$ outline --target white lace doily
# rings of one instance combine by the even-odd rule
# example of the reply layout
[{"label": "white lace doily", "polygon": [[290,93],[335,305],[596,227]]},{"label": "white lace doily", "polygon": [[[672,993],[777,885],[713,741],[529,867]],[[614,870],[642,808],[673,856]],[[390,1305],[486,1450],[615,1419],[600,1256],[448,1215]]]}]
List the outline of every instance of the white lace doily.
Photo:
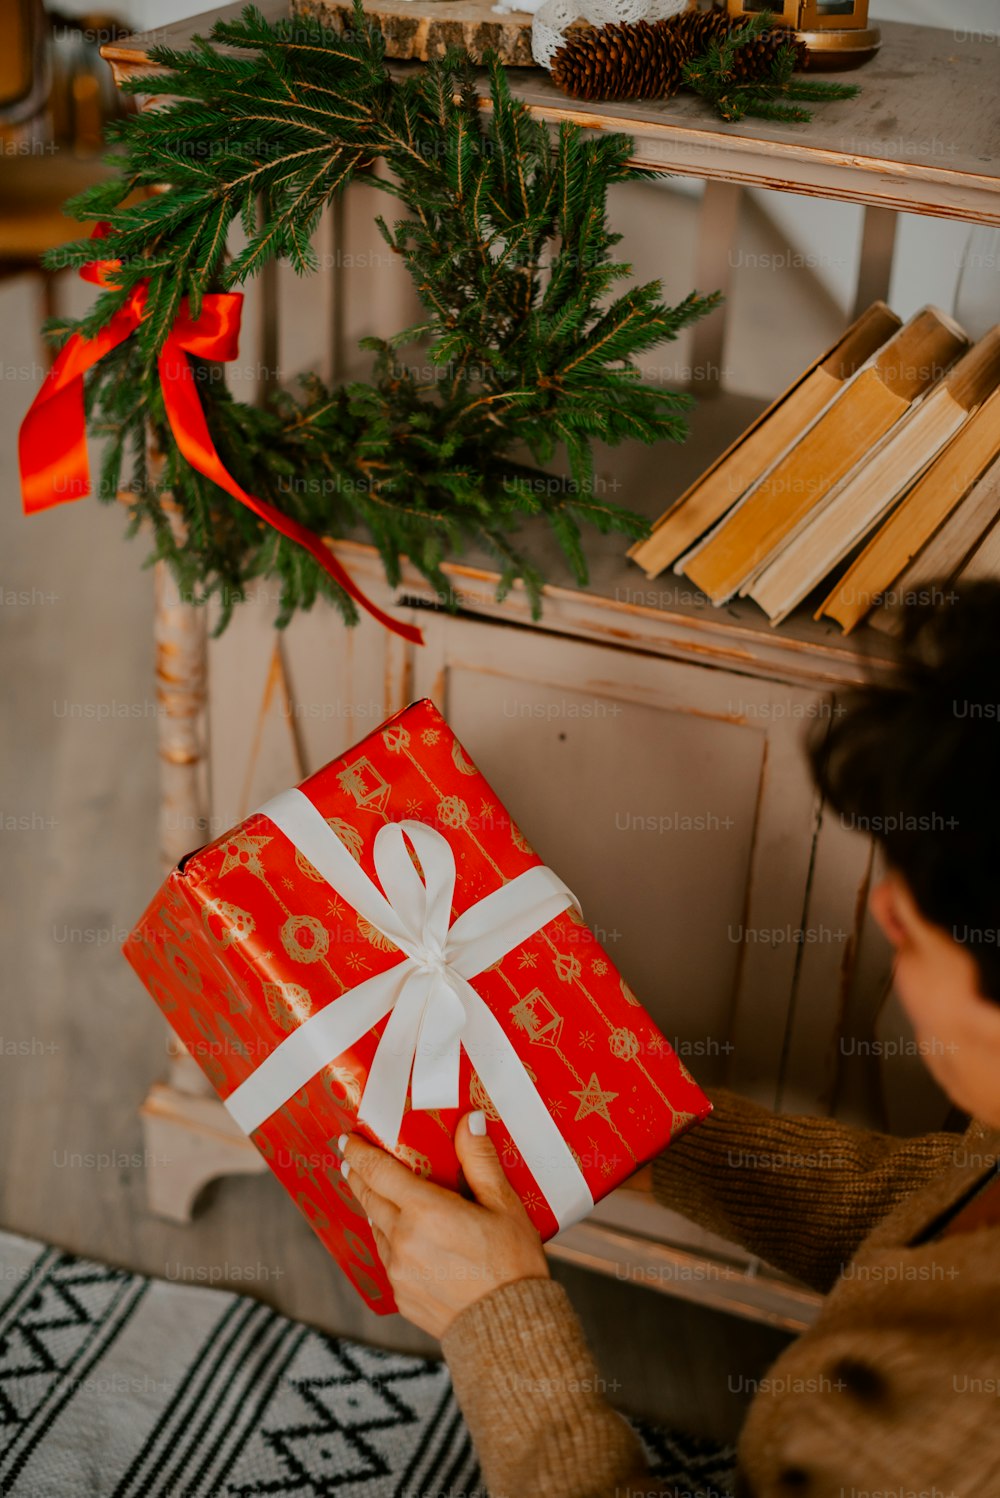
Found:
[{"label": "white lace doily", "polygon": [[687,0],[501,0],[491,8],[497,14],[532,13],[532,55],[538,65],[548,70],[555,54],[563,44],[565,30],[575,20],[582,19],[593,25],[632,23],[641,19],[653,21],[671,16],[687,9]]}]

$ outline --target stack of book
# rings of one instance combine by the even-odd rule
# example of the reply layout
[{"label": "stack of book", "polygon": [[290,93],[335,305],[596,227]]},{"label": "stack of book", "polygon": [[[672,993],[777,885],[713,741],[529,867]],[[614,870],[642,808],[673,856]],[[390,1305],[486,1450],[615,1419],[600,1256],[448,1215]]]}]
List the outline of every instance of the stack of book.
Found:
[{"label": "stack of book", "polygon": [[[871,613],[874,625],[893,630],[899,614],[892,605],[929,581],[991,571],[1000,550],[1000,324],[973,345],[955,321],[934,307],[925,308],[906,323],[877,301],[658,519],[650,535],[628,551],[651,579],[668,566],[688,577],[717,607],[738,595],[750,597],[776,625],[827,582],[814,616],[832,618],[847,633]],[[847,567],[830,586],[831,575],[845,562]]]}]

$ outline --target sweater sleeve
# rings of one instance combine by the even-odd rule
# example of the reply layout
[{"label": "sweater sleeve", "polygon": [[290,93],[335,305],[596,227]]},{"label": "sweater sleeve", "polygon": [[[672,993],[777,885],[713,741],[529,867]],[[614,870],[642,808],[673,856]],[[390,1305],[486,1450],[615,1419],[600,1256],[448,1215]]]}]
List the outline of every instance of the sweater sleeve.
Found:
[{"label": "sweater sleeve", "polygon": [[460,1313],[445,1332],[441,1342],[459,1405],[469,1427],[490,1498],[523,1498],[529,1494],[545,1494],[547,1498],[594,1498],[613,1493],[622,1498],[639,1481],[646,1498],[653,1498],[659,1489],[649,1478],[644,1452],[636,1434],[605,1398],[606,1382],[600,1375],[566,1291],[557,1281],[540,1277],[524,1279],[498,1287]]},{"label": "sweater sleeve", "polygon": [[708,1230],[738,1244],[776,1268],[826,1293],[870,1231],[902,1200],[947,1168],[958,1136],[949,1132],[902,1138],[866,1130],[826,1118],[777,1114],[728,1090],[719,1089],[713,1094],[714,1113],[653,1160],[652,1187],[656,1199]]}]

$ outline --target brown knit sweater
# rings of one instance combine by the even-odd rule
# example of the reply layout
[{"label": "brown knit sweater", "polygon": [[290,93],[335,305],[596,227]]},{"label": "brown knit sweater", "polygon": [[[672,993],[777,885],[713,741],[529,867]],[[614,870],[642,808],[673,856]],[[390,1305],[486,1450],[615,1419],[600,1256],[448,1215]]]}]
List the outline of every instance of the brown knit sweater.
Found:
[{"label": "brown knit sweater", "polygon": [[[780,1356],[753,1401],[739,1442],[738,1498],[1000,1498],[1000,1225],[912,1246],[912,1240],[986,1174],[1000,1152],[1000,1133],[973,1123],[966,1133],[898,1139],[811,1117],[779,1116],[732,1093],[718,1091],[712,1116],[654,1161],[653,1178],[657,1199],[828,1294],[816,1323]],[[600,1377],[564,1288],[554,1280],[532,1278],[502,1286],[459,1314],[441,1341],[460,1405],[470,1426],[491,1498],[674,1498],[650,1476],[637,1438],[600,1393]]]}]

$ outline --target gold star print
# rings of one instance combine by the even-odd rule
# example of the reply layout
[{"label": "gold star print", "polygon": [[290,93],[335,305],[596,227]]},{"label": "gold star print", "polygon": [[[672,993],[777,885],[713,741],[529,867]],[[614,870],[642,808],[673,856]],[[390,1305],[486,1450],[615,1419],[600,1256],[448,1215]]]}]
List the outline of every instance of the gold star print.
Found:
[{"label": "gold star print", "polygon": [[368,960],[360,953],[351,952],[347,954],[346,959],[347,965],[353,969],[358,970],[368,967]]},{"label": "gold star print", "polygon": [[599,975],[605,974],[608,970],[608,964],[602,959],[593,959],[592,966],[593,971]]},{"label": "gold star print", "polygon": [[579,1033],[579,1042],[582,1047],[589,1049],[593,1047],[595,1038],[593,1032],[587,1031]]},{"label": "gold star print", "polygon": [[286,876],[283,876],[281,881],[284,888],[291,891],[294,887],[294,884],[292,880]]},{"label": "gold star print", "polygon": [[537,962],[538,953],[534,952],[523,952],[519,959],[519,968],[529,967],[534,968]]},{"label": "gold star print", "polygon": [[327,901],[326,913],[339,919],[343,916],[345,907],[342,901],[336,898],[333,898]]},{"label": "gold star print", "polygon": [[219,872],[220,879],[235,868],[244,868],[257,877],[266,878],[266,872],[261,862],[260,851],[273,839],[269,836],[241,834],[237,833],[230,837],[225,844],[225,857]]},{"label": "gold star print", "polygon": [[421,737],[423,742],[429,745],[436,744],[441,734],[438,729],[427,728],[422,731]]},{"label": "gold star print", "polygon": [[423,804],[420,798],[416,797],[409,797],[406,803],[406,812],[409,817],[418,817]]},{"label": "gold star print", "polygon": [[538,1193],[529,1190],[522,1198],[522,1203],[527,1211],[530,1212],[539,1210],[543,1204],[543,1199]]},{"label": "gold star print", "polygon": [[579,1098],[579,1107],[575,1117],[576,1122],[592,1113],[597,1113],[610,1124],[611,1120],[608,1111],[608,1104],[618,1096],[617,1092],[602,1090],[595,1071],[591,1076],[590,1080],[586,1087],[576,1091],[570,1089],[570,1095]]}]

